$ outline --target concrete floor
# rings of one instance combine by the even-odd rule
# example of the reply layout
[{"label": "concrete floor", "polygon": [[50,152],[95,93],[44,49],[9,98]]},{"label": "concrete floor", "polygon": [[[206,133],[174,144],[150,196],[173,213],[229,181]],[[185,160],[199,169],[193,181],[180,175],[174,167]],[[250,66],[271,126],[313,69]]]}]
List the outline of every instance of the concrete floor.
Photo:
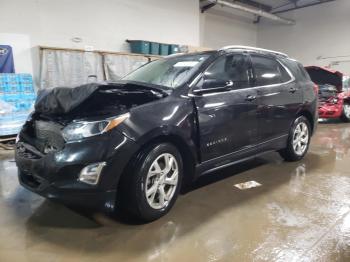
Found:
[{"label": "concrete floor", "polygon": [[[321,124],[316,135],[313,139],[310,152],[303,161],[296,163],[284,163],[277,154],[270,154],[265,157],[220,171],[198,181],[190,192],[180,196],[172,211],[160,220],[144,225],[131,225],[121,223],[102,214],[91,214],[87,216],[58,204],[48,201],[20,187],[16,177],[16,168],[11,155],[2,157],[0,161],[0,261],[189,261],[350,261],[350,124]],[[252,180],[259,182],[261,186],[245,190],[239,190],[233,185]]]}]

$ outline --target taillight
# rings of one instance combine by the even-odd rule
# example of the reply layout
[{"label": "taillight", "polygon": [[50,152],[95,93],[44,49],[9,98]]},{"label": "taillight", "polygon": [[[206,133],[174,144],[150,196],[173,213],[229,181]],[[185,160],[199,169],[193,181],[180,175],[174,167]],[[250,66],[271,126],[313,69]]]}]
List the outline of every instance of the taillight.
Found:
[{"label": "taillight", "polygon": [[315,95],[318,95],[319,91],[319,86],[316,84],[314,84],[313,88]]}]

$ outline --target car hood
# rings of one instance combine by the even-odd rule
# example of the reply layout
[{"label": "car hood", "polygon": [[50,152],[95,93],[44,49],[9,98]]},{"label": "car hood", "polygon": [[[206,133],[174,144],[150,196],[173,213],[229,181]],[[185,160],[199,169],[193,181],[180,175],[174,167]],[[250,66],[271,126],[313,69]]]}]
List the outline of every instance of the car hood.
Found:
[{"label": "car hood", "polygon": [[313,82],[319,85],[325,85],[327,84],[335,86],[338,92],[342,92],[342,87],[343,75],[341,72],[321,67],[315,66],[309,66],[304,68],[306,69],[306,70],[309,74]]},{"label": "car hood", "polygon": [[86,114],[95,114],[108,113],[107,111],[111,111],[110,113],[120,113],[118,111],[125,111],[130,108],[139,105],[167,96],[166,92],[151,86],[141,84],[143,83],[128,82],[122,81],[124,82],[108,83],[94,83],[78,86],[73,88],[67,87],[58,87],[51,89],[46,89],[39,91],[35,106],[35,112],[47,115]]}]

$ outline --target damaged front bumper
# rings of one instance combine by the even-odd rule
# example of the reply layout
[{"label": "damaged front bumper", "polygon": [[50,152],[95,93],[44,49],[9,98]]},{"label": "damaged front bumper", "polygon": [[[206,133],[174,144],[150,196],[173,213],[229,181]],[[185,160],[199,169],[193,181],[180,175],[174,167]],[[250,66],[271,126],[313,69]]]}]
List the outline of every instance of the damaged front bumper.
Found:
[{"label": "damaged front bumper", "polygon": [[318,111],[319,113],[319,118],[323,119],[332,118],[338,118],[342,115],[343,105],[344,104],[321,104],[319,107]]},{"label": "damaged front bumper", "polygon": [[[15,156],[20,184],[31,191],[50,199],[57,200],[69,205],[73,205],[90,208],[108,208],[113,207],[116,199],[116,191],[119,179],[126,165],[138,148],[137,144],[132,140],[115,130],[105,134],[65,144],[63,149],[45,154],[40,151],[19,136],[19,140],[16,145]],[[79,180],[79,176],[84,168],[95,163],[104,163],[98,181],[96,185],[85,183]]]}]

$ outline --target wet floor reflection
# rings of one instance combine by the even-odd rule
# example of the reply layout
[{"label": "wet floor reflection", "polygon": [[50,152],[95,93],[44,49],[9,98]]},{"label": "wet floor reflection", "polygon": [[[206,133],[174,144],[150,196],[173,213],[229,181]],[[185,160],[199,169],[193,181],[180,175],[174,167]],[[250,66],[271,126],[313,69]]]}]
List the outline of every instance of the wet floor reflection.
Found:
[{"label": "wet floor reflection", "polygon": [[[9,157],[0,161],[0,261],[74,261],[78,259],[86,261],[256,261],[350,261],[350,125],[342,124],[321,124],[313,140],[310,152],[305,159],[297,163],[284,163],[275,152],[258,159],[232,167],[202,178],[182,194],[171,212],[166,216],[150,224],[140,225],[121,223],[118,217],[112,217],[97,213],[89,213],[70,209],[59,204],[48,201],[18,186],[14,164]],[[248,181],[257,181],[261,186],[241,191],[233,185]]]}]

